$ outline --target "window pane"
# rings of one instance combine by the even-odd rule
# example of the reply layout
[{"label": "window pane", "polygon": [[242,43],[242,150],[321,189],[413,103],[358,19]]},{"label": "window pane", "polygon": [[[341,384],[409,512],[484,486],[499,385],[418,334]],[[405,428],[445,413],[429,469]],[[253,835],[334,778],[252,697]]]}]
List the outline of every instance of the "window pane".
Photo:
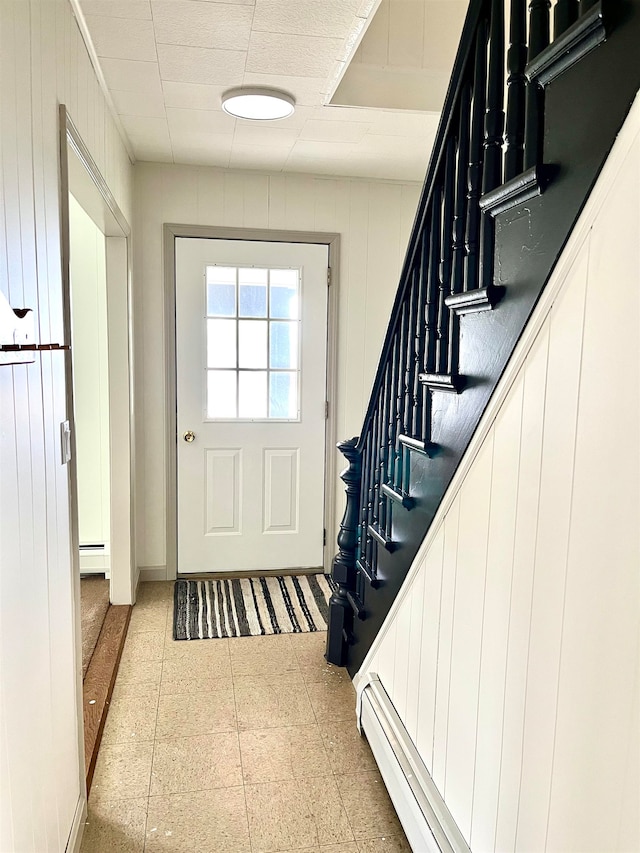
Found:
[{"label": "window pane", "polygon": [[286,319],[298,319],[299,270],[279,270],[275,269],[270,271],[270,295],[271,303],[270,308],[272,317]]},{"label": "window pane", "polygon": [[207,319],[207,366],[211,368],[220,368],[227,367],[236,368],[236,347],[235,320]]},{"label": "window pane", "polygon": [[207,405],[207,417],[212,418],[233,418],[237,417],[236,398],[236,371],[229,371],[209,370],[207,377],[208,392]]},{"label": "window pane", "polygon": [[240,320],[239,325],[239,368],[267,368],[267,321],[260,321]]},{"label": "window pane", "polygon": [[269,402],[269,417],[274,418],[296,418],[298,414],[297,389],[297,373],[270,373],[270,379]]},{"label": "window pane", "polygon": [[246,317],[267,317],[267,289],[266,285],[241,284],[239,291],[239,315]]},{"label": "window pane", "polygon": [[259,285],[266,286],[268,279],[268,270],[260,268],[239,268],[238,273],[238,279],[240,284],[255,285]]},{"label": "window pane", "polygon": [[270,331],[271,335],[270,342],[270,367],[274,368],[287,369],[296,368],[298,360],[298,322],[272,322]]},{"label": "window pane", "polygon": [[239,417],[244,418],[267,418],[267,371],[239,372]]},{"label": "window pane", "polygon": [[235,291],[236,269],[227,267],[207,266],[206,270],[207,292],[207,314],[215,316],[235,316],[236,311],[235,304]]}]

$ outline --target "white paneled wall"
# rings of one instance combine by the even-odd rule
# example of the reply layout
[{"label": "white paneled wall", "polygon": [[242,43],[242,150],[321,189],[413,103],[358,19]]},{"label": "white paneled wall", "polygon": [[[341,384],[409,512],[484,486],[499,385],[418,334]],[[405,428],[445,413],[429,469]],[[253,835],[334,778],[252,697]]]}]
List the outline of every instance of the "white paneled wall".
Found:
[{"label": "white paneled wall", "polygon": [[[34,364],[0,368],[0,757],[0,851],[64,851],[81,794],[82,764],[77,735],[75,646],[69,527],[67,471],[60,461],[60,422],[66,419],[64,355],[56,352],[37,355]],[[65,103],[124,212],[131,213],[131,169],[116,129],[106,109],[67,0],[2,0],[0,7],[0,100],[2,160],[0,166],[0,287],[14,307],[34,307],[40,342],[63,340],[58,167],[58,103]]]},{"label": "white paneled wall", "polygon": [[635,851],[640,849],[638,715],[640,592],[640,313],[640,99],[629,119],[550,285],[534,320],[506,374],[451,487],[393,609],[358,676],[377,673],[472,851]]},{"label": "white paneled wall", "polygon": [[[136,165],[136,209],[134,249],[134,275],[136,283],[136,345],[137,397],[142,403],[137,415],[137,454],[138,542],[139,566],[146,567],[165,566],[166,509],[164,496],[166,472],[164,318],[164,292],[162,262],[162,224],[166,222],[215,226],[334,232],[341,234],[339,273],[339,319],[337,429],[339,438],[352,437],[360,429],[395,292],[420,189],[417,184],[407,184],[228,171],[206,168],[144,164]],[[328,461],[340,471],[345,462],[336,452]],[[338,512],[341,517],[344,505],[343,485],[339,480]]]}]

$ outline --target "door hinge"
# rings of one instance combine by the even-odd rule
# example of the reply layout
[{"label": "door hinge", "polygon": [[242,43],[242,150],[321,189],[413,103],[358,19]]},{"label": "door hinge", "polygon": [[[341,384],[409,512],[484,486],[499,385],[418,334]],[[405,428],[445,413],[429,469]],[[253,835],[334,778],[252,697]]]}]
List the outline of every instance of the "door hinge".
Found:
[{"label": "door hinge", "polygon": [[324,414],[325,420],[328,419],[329,415],[329,401],[325,401],[325,412]]},{"label": "door hinge", "polygon": [[326,527],[323,531],[323,546],[326,546],[327,542],[327,534]]},{"label": "door hinge", "polygon": [[332,282],[331,279],[332,278],[331,273],[331,268],[328,268],[327,271],[327,286],[330,287]]}]

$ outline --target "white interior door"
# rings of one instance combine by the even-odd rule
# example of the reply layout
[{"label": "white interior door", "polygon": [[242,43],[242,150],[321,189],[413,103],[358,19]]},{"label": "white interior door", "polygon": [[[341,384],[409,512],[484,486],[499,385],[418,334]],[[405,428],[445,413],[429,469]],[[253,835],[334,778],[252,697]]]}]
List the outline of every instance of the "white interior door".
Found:
[{"label": "white interior door", "polygon": [[182,238],[176,239],[176,312],[178,573],[197,573],[321,567],[323,557],[328,246],[320,245]]}]

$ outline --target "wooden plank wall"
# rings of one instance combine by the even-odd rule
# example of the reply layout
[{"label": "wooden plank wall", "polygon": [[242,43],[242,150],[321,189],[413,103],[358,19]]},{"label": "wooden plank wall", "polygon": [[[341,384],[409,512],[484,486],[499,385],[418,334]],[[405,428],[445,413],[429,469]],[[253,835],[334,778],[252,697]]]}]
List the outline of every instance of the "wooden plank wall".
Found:
[{"label": "wooden plank wall", "polygon": [[445,500],[445,506],[360,674],[377,673],[470,847],[475,851],[626,851],[639,849],[638,739],[640,508],[640,305],[640,106],[638,102],[624,132],[628,152],[603,176],[598,197],[605,199],[595,212],[561,290],[463,480]]},{"label": "wooden plank wall", "polygon": [[[163,567],[165,563],[165,488],[166,468],[164,344],[164,299],[162,259],[162,222],[216,226],[335,232],[340,233],[337,434],[340,439],[356,435],[361,427],[416,207],[420,188],[417,184],[326,178],[288,174],[273,175],[216,169],[139,163],[135,171],[136,214],[134,248],[134,276],[136,283],[136,394],[140,404],[137,414],[137,544],[140,567]],[[344,485],[338,480],[337,513],[341,518],[344,508]],[[340,471],[345,465],[337,450],[331,462]]]},{"label": "wooden plank wall", "polygon": [[[60,422],[66,419],[63,353],[37,354],[34,364],[0,368],[0,665],[1,669],[0,802],[0,850],[61,851],[65,848],[80,796],[83,761],[78,748],[72,579],[70,569],[67,473],[60,459]],[[3,0],[0,9],[0,74],[1,158],[0,169],[0,286],[13,307],[34,307],[40,342],[59,342],[63,339],[58,168],[58,103],[65,103],[126,216],[131,215],[131,167],[117,131],[104,102],[67,0]]]}]

